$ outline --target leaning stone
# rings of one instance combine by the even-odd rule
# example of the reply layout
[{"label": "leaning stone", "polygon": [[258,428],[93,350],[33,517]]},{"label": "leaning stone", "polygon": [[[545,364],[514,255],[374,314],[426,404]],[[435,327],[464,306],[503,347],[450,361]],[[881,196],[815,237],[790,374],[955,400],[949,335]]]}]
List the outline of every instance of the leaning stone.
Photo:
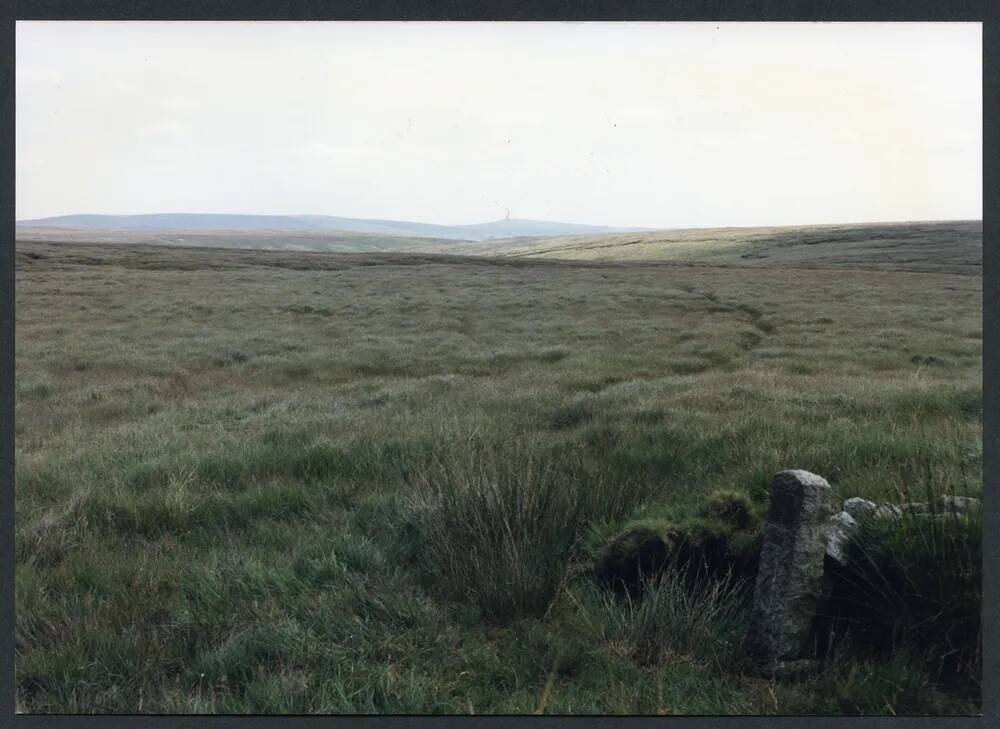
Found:
[{"label": "leaning stone", "polygon": [[909,503],[904,503],[900,505],[900,508],[903,513],[912,514],[926,514],[930,512],[930,505],[926,502],[913,502]]},{"label": "leaning stone", "polygon": [[844,501],[843,507],[843,511],[847,513],[859,522],[876,511],[877,507],[875,503],[859,497],[853,497]]},{"label": "leaning stone", "polygon": [[826,550],[831,488],[823,477],[801,470],[789,470],[776,474],[772,480],[769,506],[748,629],[744,645],[748,654],[758,661],[771,663],[799,658],[806,645],[822,586],[824,554]]},{"label": "leaning stone", "polygon": [[898,519],[902,517],[902,510],[898,506],[891,504],[880,504],[872,515],[878,519]]},{"label": "leaning stone", "polygon": [[939,504],[942,510],[961,514],[966,513],[971,510],[981,508],[980,500],[975,498],[958,496],[944,495],[939,496]]},{"label": "leaning stone", "polygon": [[855,528],[859,522],[849,513],[845,511],[842,511],[830,517],[830,522],[841,528],[848,530]]},{"label": "leaning stone", "polygon": [[846,565],[848,561],[846,553],[846,547],[852,533],[858,526],[857,520],[844,510],[830,517],[827,535],[826,555],[835,560],[842,565]]}]

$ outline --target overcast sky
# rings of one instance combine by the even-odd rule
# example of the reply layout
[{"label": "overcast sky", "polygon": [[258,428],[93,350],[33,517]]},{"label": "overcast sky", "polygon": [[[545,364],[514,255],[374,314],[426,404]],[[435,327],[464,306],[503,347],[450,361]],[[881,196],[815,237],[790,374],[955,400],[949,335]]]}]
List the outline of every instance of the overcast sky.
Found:
[{"label": "overcast sky", "polygon": [[21,22],[17,23],[17,218],[76,213],[209,212],[379,217],[452,224],[511,217],[599,224],[672,227],[981,218],[981,26],[977,24],[427,23]]}]

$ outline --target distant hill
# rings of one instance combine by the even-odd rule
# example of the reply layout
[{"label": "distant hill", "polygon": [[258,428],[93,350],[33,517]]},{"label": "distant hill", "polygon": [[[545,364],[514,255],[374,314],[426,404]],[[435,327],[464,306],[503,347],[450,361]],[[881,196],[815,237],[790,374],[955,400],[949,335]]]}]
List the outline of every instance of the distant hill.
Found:
[{"label": "distant hill", "polygon": [[488,244],[490,241],[477,241],[329,230],[313,230],[309,231],[264,229],[220,230],[213,229],[187,230],[77,228],[54,226],[31,226],[20,223],[15,230],[17,242],[41,242],[87,244],[134,244],[194,248],[229,248],[258,250],[357,253],[422,251],[447,252]]},{"label": "distant hill", "polygon": [[[285,216],[65,216],[61,218],[19,222],[16,232],[17,242],[141,244],[194,248],[237,248],[261,250],[342,253],[444,254],[475,257],[548,259],[583,262],[616,262],[688,264],[751,267],[857,268],[920,271],[942,271],[982,276],[982,221],[943,221],[746,228],[713,228],[601,233],[545,233],[561,223],[512,220],[469,226],[439,226],[381,221],[358,221],[371,224],[371,231],[355,232],[319,227],[330,218],[303,217],[317,226],[306,230],[290,227],[296,224]],[[519,236],[505,236],[509,230],[519,230]],[[153,226],[169,224],[179,227],[165,229]],[[120,227],[110,228],[109,218]]]},{"label": "distant hill", "polygon": [[683,229],[597,235],[557,235],[540,238],[517,238],[481,241],[454,250],[466,255],[543,258],[584,261],[667,261],[722,265],[755,266],[857,267],[920,270],[944,270],[981,274],[983,235],[982,222],[973,220],[769,227]]},{"label": "distant hill", "polygon": [[88,230],[163,232],[174,231],[274,231],[305,232],[347,232],[399,237],[411,237],[479,241],[502,238],[575,235],[597,235],[640,231],[645,229],[582,225],[558,222],[511,219],[468,225],[440,225],[418,222],[311,215],[252,215],[160,213],[137,215],[70,215],[17,221],[18,227]]}]

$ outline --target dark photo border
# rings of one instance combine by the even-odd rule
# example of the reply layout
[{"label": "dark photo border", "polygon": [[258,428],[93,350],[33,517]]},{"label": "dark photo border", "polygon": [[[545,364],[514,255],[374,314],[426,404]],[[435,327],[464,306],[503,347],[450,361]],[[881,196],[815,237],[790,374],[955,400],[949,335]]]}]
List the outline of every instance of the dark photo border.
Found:
[{"label": "dark photo border", "polygon": [[[4,179],[0,187],[0,221],[3,225],[0,252],[0,514],[0,596],[0,727],[191,727],[248,727],[390,726],[407,727],[454,726],[511,727],[530,724],[550,726],[636,727],[740,725],[746,727],[785,727],[802,724],[818,727],[951,727],[1000,726],[1000,648],[996,626],[1000,561],[1000,499],[996,498],[1000,469],[1000,397],[997,392],[1000,339],[1000,249],[996,241],[1000,212],[998,101],[1000,86],[1000,4],[994,0],[774,0],[700,0],[684,2],[651,0],[560,2],[429,0],[86,0],[9,0],[0,3],[0,165]],[[126,715],[110,716],[14,715],[14,328],[15,20],[306,20],[717,21],[970,21],[983,23],[983,326],[984,618],[983,715],[979,717],[671,717],[371,716],[254,716]]]}]

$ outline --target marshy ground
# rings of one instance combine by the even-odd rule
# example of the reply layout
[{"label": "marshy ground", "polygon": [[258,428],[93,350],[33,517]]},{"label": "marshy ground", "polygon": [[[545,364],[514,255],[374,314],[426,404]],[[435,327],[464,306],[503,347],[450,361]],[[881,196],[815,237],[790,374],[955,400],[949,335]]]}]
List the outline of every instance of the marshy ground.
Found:
[{"label": "marshy ground", "polygon": [[[723,259],[708,241],[666,261],[577,261],[399,252],[321,253],[155,247],[129,243],[19,241],[16,277],[16,664],[18,709],[29,712],[480,713],[905,713],[978,711],[978,698],[941,692],[913,661],[847,662],[803,683],[777,683],[736,672],[722,647],[669,637],[739,629],[739,613],[708,594],[720,621],[698,627],[676,600],[663,614],[675,615],[654,657],[638,647],[651,615],[608,598],[578,564],[631,521],[692,516],[714,490],[735,490],[764,506],[771,475],[785,468],[803,468],[828,478],[837,496],[892,501],[927,487],[979,494],[981,474],[981,225],[942,224],[891,236],[881,256],[832,256],[829,242],[740,247]],[[516,499],[526,542],[497,541],[472,527],[443,534],[433,523],[469,523],[504,512],[504,498]],[[553,596],[540,605],[507,603],[509,573],[486,567],[519,559]],[[495,499],[461,500],[485,472],[514,484]],[[522,502],[534,483],[546,494],[575,494],[567,501]],[[558,523],[551,545],[536,535]]]}]

